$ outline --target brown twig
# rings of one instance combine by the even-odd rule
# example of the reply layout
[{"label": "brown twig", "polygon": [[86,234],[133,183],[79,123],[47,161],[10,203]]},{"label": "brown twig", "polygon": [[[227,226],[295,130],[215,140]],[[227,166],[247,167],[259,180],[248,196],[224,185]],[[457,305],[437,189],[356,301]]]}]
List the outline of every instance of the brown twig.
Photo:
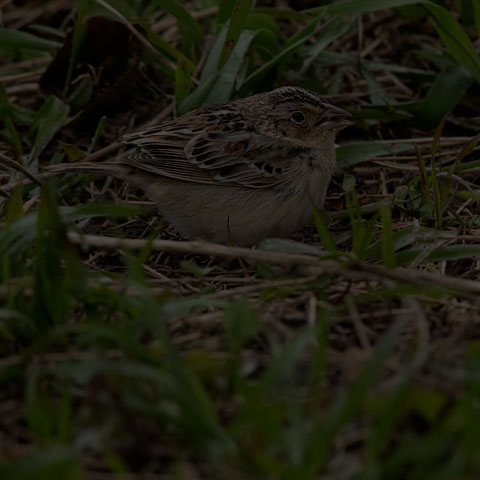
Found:
[{"label": "brown twig", "polygon": [[16,161],[11,159],[2,153],[0,153],[0,163],[2,163],[8,167],[15,170],[20,172],[30,179],[34,183],[41,187],[43,186],[41,180]]},{"label": "brown twig", "polygon": [[[316,256],[262,251],[198,241],[187,241],[153,240],[149,247],[154,251],[184,253],[218,256],[226,258],[240,258],[257,263],[262,262],[280,265],[295,266],[302,266],[308,274],[331,276],[343,276],[348,278],[361,279],[368,277],[382,281],[387,280],[430,288],[437,287],[465,297],[473,297],[477,298],[480,293],[480,283],[473,281],[423,271],[404,268],[389,269],[382,266],[355,261],[335,260],[322,260]],[[70,231],[68,235],[71,242],[75,244],[110,249],[128,248],[134,250],[141,250],[150,242],[145,239],[123,239],[119,238],[93,235],[81,235]]]}]

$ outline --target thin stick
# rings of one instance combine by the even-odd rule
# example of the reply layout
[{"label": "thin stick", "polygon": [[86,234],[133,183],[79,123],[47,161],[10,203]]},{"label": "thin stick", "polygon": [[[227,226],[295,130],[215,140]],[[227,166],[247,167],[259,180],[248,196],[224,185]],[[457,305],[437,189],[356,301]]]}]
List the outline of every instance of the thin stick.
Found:
[{"label": "thin stick", "polygon": [[[366,276],[384,281],[388,279],[398,282],[411,284],[429,288],[436,287],[450,291],[462,296],[479,298],[480,292],[480,283],[473,281],[428,272],[416,269],[412,270],[405,268],[388,269],[382,266],[353,261],[348,263],[341,260],[322,260],[316,256],[300,254],[290,254],[264,251],[238,247],[233,247],[212,243],[196,241],[185,241],[153,240],[150,245],[152,251],[172,252],[185,254],[189,253],[218,256],[226,258],[241,258],[258,263],[263,262],[280,265],[303,266],[309,275],[326,276],[340,275],[348,278],[361,279],[365,280]],[[72,243],[82,245],[111,249],[128,248],[134,250],[143,249],[150,241],[143,239],[123,239],[119,238],[93,235],[82,235],[69,231],[68,237]]]},{"label": "thin stick", "polygon": [[122,146],[124,145],[123,143],[119,142],[113,142],[113,143],[81,159],[82,162],[93,162],[97,161],[101,158],[117,150]]},{"label": "thin stick", "polygon": [[0,163],[2,163],[8,167],[15,170],[20,172],[30,179],[34,183],[35,183],[42,188],[42,183],[39,178],[34,175],[24,167],[16,161],[11,159],[2,153],[0,153],[0,159],[1,159]]},{"label": "thin stick", "polygon": [[[196,241],[186,241],[154,240],[150,243],[152,251],[156,251],[187,254],[191,253],[203,255],[210,255],[236,259],[241,258],[255,262],[266,262],[274,264],[291,265],[310,265],[318,263],[318,257],[310,255],[296,254],[288,254],[249,249],[240,247],[232,247],[215,243]],[[72,243],[77,244],[110,249],[128,248],[134,250],[142,250],[149,242],[144,239],[123,239],[115,237],[111,237],[95,235],[81,235],[73,232],[69,232],[68,237]],[[337,262],[329,260],[318,264],[327,271],[333,272],[338,270],[341,265]]]}]

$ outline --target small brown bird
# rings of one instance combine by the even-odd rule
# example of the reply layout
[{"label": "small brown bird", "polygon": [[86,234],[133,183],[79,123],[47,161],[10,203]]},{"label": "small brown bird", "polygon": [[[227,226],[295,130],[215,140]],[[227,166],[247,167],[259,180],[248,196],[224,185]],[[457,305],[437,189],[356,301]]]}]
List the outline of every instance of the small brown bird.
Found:
[{"label": "small brown bird", "polygon": [[306,224],[312,218],[312,205],[322,209],[327,189],[335,166],[334,140],[336,131],[350,124],[347,112],[327,103],[317,94],[298,87],[285,87],[224,104],[209,105],[189,113],[173,121],[141,128],[121,139],[123,143],[135,145],[137,149],[125,153],[115,162],[64,164],[55,165],[48,168],[59,173],[101,173],[125,180],[144,190],[147,196],[158,205],[159,213],[185,237],[244,246],[254,245],[266,237],[287,237]]}]

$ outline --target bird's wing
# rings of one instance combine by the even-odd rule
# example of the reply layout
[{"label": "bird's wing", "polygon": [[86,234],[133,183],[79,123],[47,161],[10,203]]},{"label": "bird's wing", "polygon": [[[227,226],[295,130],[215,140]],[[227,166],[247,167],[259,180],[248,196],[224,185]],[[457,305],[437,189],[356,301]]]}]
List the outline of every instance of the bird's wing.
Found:
[{"label": "bird's wing", "polygon": [[119,161],[132,167],[155,174],[185,181],[208,184],[237,185],[254,188],[267,188],[287,182],[296,147],[292,143],[263,136],[248,128],[241,116],[230,115],[225,121],[219,121],[217,113],[214,120],[206,113],[183,117],[176,121],[143,129],[125,137],[124,142],[138,146],[138,151],[126,153]]}]

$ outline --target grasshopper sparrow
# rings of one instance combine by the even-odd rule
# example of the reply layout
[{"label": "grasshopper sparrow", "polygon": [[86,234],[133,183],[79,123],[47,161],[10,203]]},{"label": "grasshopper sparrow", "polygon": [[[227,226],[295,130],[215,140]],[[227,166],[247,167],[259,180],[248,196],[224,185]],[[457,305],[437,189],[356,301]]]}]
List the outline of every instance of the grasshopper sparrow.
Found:
[{"label": "grasshopper sparrow", "polygon": [[208,105],[174,120],[153,126],[142,127],[120,140],[137,148],[120,156],[117,162],[62,164],[53,166],[48,169],[61,173],[73,172],[102,173],[126,180],[145,191],[146,195],[158,205],[159,213],[183,235],[190,238],[242,245],[252,245],[267,237],[288,237],[311,219],[313,206],[321,209],[335,165],[334,132],[348,125],[349,113],[327,103],[317,94],[298,87],[285,87],[224,104]]}]

